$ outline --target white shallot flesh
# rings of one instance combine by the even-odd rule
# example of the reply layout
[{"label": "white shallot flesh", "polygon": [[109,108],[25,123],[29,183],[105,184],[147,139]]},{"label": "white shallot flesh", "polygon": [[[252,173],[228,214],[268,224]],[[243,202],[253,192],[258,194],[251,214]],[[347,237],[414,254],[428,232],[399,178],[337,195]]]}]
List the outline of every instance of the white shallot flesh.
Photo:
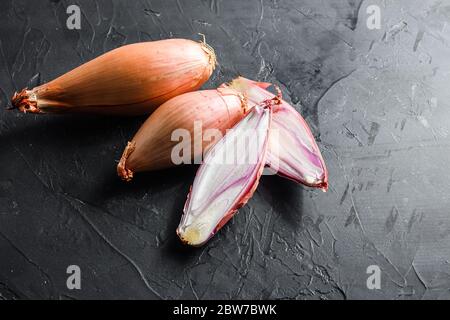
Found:
[{"label": "white shallot flesh", "polygon": [[[272,119],[271,131],[268,152],[266,159],[266,164],[271,170],[280,175],[297,182],[311,187],[320,188],[325,191],[328,189],[328,174],[326,166],[318,146],[312,133],[308,125],[302,116],[289,104],[280,98],[280,103],[274,111]],[[242,77],[238,77],[230,83],[222,85],[222,87],[230,87],[244,94],[248,101],[249,107],[275,97],[274,94],[266,90],[272,84],[253,81]]]},{"label": "white shallot flesh", "polygon": [[228,222],[237,211],[241,207],[250,199],[256,189],[265,164],[266,154],[268,146],[272,112],[272,106],[279,101],[273,99],[257,105],[219,141],[208,151],[203,163],[199,168],[187,199],[181,221],[177,229],[177,234],[184,243],[194,246],[200,246],[210,239],[216,232]]}]

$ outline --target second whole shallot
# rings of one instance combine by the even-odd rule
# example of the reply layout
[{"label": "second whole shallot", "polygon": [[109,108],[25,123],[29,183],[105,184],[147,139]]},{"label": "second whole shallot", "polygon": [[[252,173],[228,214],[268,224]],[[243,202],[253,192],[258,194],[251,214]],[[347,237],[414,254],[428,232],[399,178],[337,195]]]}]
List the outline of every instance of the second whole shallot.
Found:
[{"label": "second whole shallot", "polygon": [[[177,164],[176,157],[185,159],[184,163],[190,163],[190,160],[200,157],[210,144],[214,142],[217,137],[206,137],[208,129],[215,130],[219,138],[224,134],[226,129],[233,127],[237,122],[243,118],[247,110],[246,102],[242,94],[232,89],[226,88],[221,88],[213,90],[203,90],[186,93],[171,99],[159,107],[144,123],[134,137],[128,144],[117,167],[118,174],[123,180],[130,181],[135,172],[150,171],[166,168]],[[188,154],[180,154],[180,152],[187,152]],[[200,128],[196,130],[196,123]],[[177,145],[180,150],[176,150]]]}]

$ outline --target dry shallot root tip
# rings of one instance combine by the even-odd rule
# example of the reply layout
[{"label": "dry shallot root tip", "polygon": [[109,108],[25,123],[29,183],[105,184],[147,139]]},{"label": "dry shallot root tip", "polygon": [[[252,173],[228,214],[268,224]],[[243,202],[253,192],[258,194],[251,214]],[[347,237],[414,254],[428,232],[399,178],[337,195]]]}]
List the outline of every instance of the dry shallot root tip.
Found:
[{"label": "dry shallot root tip", "polygon": [[248,102],[247,97],[243,94],[242,93],[238,93],[237,95],[240,100],[242,109],[245,115],[249,111],[248,104]]},{"label": "dry shallot root tip", "polygon": [[261,102],[260,106],[264,108],[270,108],[274,109],[274,107],[275,107],[282,104],[281,94],[281,90],[276,97],[269,99],[267,99]]},{"label": "dry shallot root tip", "polygon": [[135,149],[135,143],[133,142],[128,142],[128,143],[124,151],[117,167],[117,172],[120,178],[123,180],[128,182],[132,180],[133,176],[133,171],[129,169],[126,167],[126,163],[128,159],[131,154]]},{"label": "dry shallot root tip", "polygon": [[274,85],[273,85],[275,89],[277,94],[276,97],[277,99],[278,97],[279,103],[277,104],[281,104],[282,96],[282,92],[280,88],[278,87],[280,86]]},{"label": "dry shallot root tip", "polygon": [[[273,85],[275,89],[276,93],[276,96],[272,97],[274,98],[268,99],[263,101],[263,105],[267,106],[265,107],[270,107],[274,108],[275,106],[283,104],[282,103],[282,92],[278,85]],[[274,111],[276,111],[275,109]]]},{"label": "dry shallot root tip", "polygon": [[250,109],[248,106],[248,100],[245,94],[238,92],[233,89],[229,90],[231,89],[225,87],[219,86],[216,90],[222,94],[223,95],[232,95],[238,97],[240,101],[242,110],[244,115],[246,115]]},{"label": "dry shallot root tip", "polygon": [[8,110],[19,109],[21,112],[26,113],[41,113],[41,111],[37,105],[37,101],[36,100],[31,98],[28,90],[25,88],[19,92],[15,92],[12,98],[11,99],[12,107],[8,108]]},{"label": "dry shallot root tip", "polygon": [[212,71],[214,71],[216,67],[217,63],[217,57],[214,50],[210,45],[206,43],[206,36],[202,33],[197,33],[203,38],[200,42],[202,45],[203,50],[208,54],[209,58],[209,62],[212,67]]}]

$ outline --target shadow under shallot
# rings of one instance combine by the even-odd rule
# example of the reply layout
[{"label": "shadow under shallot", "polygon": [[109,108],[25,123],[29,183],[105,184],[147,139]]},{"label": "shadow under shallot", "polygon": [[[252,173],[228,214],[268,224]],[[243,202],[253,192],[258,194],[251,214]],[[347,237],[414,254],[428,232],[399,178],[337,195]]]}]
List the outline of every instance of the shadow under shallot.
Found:
[{"label": "shadow under shallot", "polygon": [[276,213],[291,226],[296,230],[301,226],[303,214],[302,210],[303,202],[302,198],[303,188],[296,183],[288,179],[275,175],[263,175],[260,181],[259,188],[262,195]]},{"label": "shadow under shallot", "polygon": [[[128,223],[148,232],[152,239],[158,238],[158,244],[160,255],[178,265],[186,265],[198,258],[203,249],[188,246],[182,243],[175,232],[183,213],[183,207],[198,168],[198,165],[186,165],[158,171],[137,173],[131,182],[124,182],[117,176],[116,167],[127,141],[131,139],[147,117],[110,117],[81,114],[53,115],[24,115],[9,111],[2,116],[4,124],[0,129],[1,162],[11,164],[0,169],[12,182],[22,170],[30,177],[42,180],[38,185],[59,196],[72,198],[83,202],[94,211],[99,210],[124,223]],[[152,210],[146,208],[155,208],[162,211],[158,221],[154,221]],[[22,168],[14,173],[11,167]]]},{"label": "shadow under shallot", "polygon": [[199,255],[203,252],[204,246],[210,245],[207,243],[201,247],[193,247],[183,243],[175,232],[180,222],[183,213],[183,209],[192,183],[194,179],[196,170],[197,170],[198,166],[191,166],[194,172],[193,172],[191,181],[186,185],[185,192],[174,195],[174,201],[167,224],[167,241],[162,249],[161,255],[173,261],[178,264],[186,265],[193,261],[198,259]]},{"label": "shadow under shallot", "polygon": [[44,115],[20,114],[14,111],[5,111],[1,113],[0,130],[0,160],[3,165],[0,169],[0,174],[13,180],[20,179],[20,175],[31,173],[33,177],[42,181],[42,185],[54,193],[63,192],[69,192],[78,197],[82,197],[89,193],[90,186],[94,185],[105,168],[114,168],[115,150],[119,149],[137,130],[146,117],[109,117],[84,114]]},{"label": "shadow under shallot", "polygon": [[[162,230],[161,246],[164,255],[179,260],[194,258],[199,250],[182,244],[175,232],[182,215],[184,204],[198,167],[197,165],[185,165],[152,172],[137,172],[131,182],[124,182],[117,176],[116,167],[127,141],[131,139],[148,116],[134,117],[102,116],[83,114],[41,115],[18,114],[11,110],[6,115],[7,124],[0,132],[0,144],[5,151],[0,157],[25,167],[29,165],[42,180],[53,188],[55,192],[75,198],[99,209],[125,222],[136,224],[140,215],[151,215],[152,212],[137,213],[143,206],[150,205],[163,208],[166,215],[158,225]],[[118,209],[115,204],[126,204]],[[79,159],[79,163],[73,163],[74,158]],[[46,169],[51,170],[50,177]],[[147,226],[137,226],[145,229]]]},{"label": "shadow under shallot", "polygon": [[[135,117],[104,116],[85,114],[66,114],[62,115],[48,114],[39,115],[29,114],[21,114],[17,115],[16,111],[3,111],[7,113],[3,118],[4,125],[0,133],[0,144],[10,143],[16,145],[31,144],[39,146],[50,151],[56,149],[57,151],[72,150],[76,147],[81,147],[89,152],[88,146],[95,146],[100,139],[110,143],[110,138],[119,137],[123,134],[133,134],[145,120],[147,116]],[[123,137],[127,139],[132,137]]]},{"label": "shadow under shallot", "polygon": [[[186,245],[181,242],[176,233],[176,230],[183,214],[183,208],[198,167],[197,165],[184,165],[157,171],[136,173],[132,181],[128,182],[122,181],[115,173],[111,174],[105,174],[103,180],[99,182],[94,190],[91,190],[92,195],[88,201],[92,201],[98,206],[105,208],[110,202],[120,198],[122,202],[127,201],[140,202],[142,197],[146,195],[152,199],[151,203],[157,206],[160,204],[165,209],[164,218],[159,225],[162,235],[159,240],[159,245],[161,254],[166,259],[172,260],[178,264],[187,264],[196,259],[201,252],[201,248],[197,248]],[[129,210],[115,210],[114,215],[122,220],[130,222],[134,222],[137,208],[131,205]],[[145,214],[151,215],[152,211]],[[143,202],[148,203],[147,199]]]}]

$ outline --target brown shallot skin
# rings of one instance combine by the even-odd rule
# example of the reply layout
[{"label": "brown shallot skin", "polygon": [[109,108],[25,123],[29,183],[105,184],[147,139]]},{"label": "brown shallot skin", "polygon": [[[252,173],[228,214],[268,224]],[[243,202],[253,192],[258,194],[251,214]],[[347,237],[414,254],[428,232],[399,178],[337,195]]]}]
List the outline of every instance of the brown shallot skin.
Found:
[{"label": "brown shallot skin", "polygon": [[[126,147],[117,168],[118,175],[125,181],[130,181],[136,172],[150,171],[162,169],[176,165],[172,158],[172,152],[174,147],[182,142],[178,140],[172,141],[172,133],[179,128],[189,131],[190,139],[191,160],[200,156],[216,140],[211,141],[202,136],[207,129],[218,129],[222,135],[244,117],[247,111],[246,102],[242,95],[233,89],[221,88],[211,90],[202,90],[183,94],[172,99],[163,104],[149,117]],[[194,130],[194,122],[201,124],[202,131]],[[193,143],[201,141],[202,148],[195,148]]]},{"label": "brown shallot skin", "polygon": [[102,114],[127,115],[138,115],[151,113],[160,105],[171,98],[184,93],[197,90],[209,79],[216,65],[216,57],[213,49],[204,42],[197,42],[185,39],[169,39],[157,41],[138,43],[124,46],[106,53],[72,70],[50,82],[34,88],[30,90],[26,89],[14,94],[11,100],[13,106],[25,113],[50,113],[83,112]]}]

